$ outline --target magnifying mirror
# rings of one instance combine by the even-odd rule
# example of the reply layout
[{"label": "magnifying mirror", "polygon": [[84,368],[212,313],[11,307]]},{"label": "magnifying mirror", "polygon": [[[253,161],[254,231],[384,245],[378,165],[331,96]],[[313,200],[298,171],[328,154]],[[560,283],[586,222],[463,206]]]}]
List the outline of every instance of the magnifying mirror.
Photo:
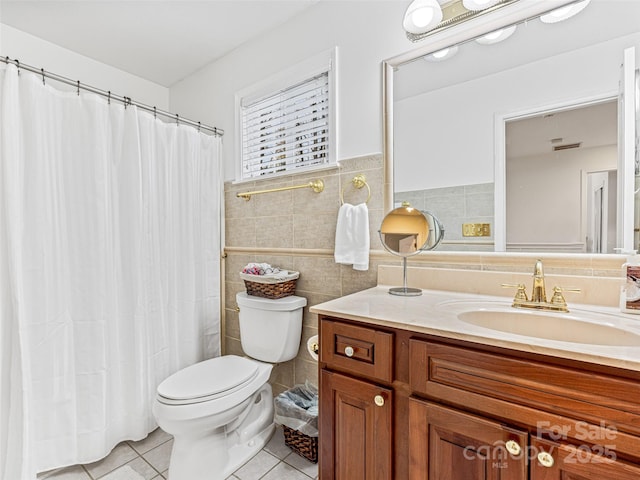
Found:
[{"label": "magnifying mirror", "polygon": [[401,206],[388,213],[383,220],[379,232],[381,241],[385,249],[395,255],[403,258],[403,287],[394,287],[388,290],[390,294],[404,296],[418,296],[422,294],[421,289],[407,287],[407,258],[423,251],[434,249],[440,242],[444,235],[444,228],[437,218],[429,212],[424,212],[411,207],[409,203],[405,202]]}]

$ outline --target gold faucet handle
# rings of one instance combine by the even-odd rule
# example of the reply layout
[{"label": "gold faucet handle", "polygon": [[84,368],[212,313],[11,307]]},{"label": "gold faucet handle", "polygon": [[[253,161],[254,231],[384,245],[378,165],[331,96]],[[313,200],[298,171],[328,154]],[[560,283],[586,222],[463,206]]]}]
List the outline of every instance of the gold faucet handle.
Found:
[{"label": "gold faucet handle", "polygon": [[520,304],[523,302],[527,302],[528,298],[526,292],[525,285],[521,283],[517,284],[500,284],[504,288],[517,288],[513,301],[513,305]]},{"label": "gold faucet handle", "polygon": [[577,293],[581,292],[581,289],[575,288],[567,288],[555,286],[553,289],[553,295],[550,302],[551,304],[565,307],[567,306],[566,301],[563,294],[564,292]]}]

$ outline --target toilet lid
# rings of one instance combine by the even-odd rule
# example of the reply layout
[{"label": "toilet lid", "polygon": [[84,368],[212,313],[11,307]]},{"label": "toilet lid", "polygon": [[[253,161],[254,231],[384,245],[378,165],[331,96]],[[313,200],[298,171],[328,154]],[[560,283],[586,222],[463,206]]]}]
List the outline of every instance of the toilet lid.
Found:
[{"label": "toilet lid", "polygon": [[170,400],[185,401],[194,401],[203,400],[205,396],[209,398],[224,395],[251,381],[258,374],[258,364],[252,360],[232,355],[228,355],[207,360],[187,367],[175,373],[163,381],[158,387],[157,391],[160,396]]}]

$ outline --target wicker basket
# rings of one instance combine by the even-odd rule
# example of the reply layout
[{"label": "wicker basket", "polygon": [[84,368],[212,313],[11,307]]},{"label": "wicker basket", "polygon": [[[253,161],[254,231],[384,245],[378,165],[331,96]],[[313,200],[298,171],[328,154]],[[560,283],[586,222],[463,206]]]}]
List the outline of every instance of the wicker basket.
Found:
[{"label": "wicker basket", "polygon": [[299,455],[316,464],[318,460],[318,438],[308,436],[296,430],[283,425],[283,431],[286,445]]},{"label": "wicker basket", "polygon": [[281,298],[295,294],[297,281],[300,272],[289,272],[284,278],[281,276],[277,277],[266,275],[262,276],[240,273],[241,277],[244,281],[247,293],[249,295],[273,299]]}]

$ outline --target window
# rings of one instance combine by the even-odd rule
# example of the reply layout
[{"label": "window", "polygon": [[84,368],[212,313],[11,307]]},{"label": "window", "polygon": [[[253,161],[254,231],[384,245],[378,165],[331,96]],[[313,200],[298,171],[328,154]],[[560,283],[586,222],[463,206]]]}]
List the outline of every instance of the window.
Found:
[{"label": "window", "polygon": [[268,81],[264,86],[255,86],[237,96],[240,145],[240,167],[236,181],[246,181],[306,171],[336,165],[334,123],[335,114],[333,85],[334,81],[334,55],[324,54],[324,62],[313,59]]}]

